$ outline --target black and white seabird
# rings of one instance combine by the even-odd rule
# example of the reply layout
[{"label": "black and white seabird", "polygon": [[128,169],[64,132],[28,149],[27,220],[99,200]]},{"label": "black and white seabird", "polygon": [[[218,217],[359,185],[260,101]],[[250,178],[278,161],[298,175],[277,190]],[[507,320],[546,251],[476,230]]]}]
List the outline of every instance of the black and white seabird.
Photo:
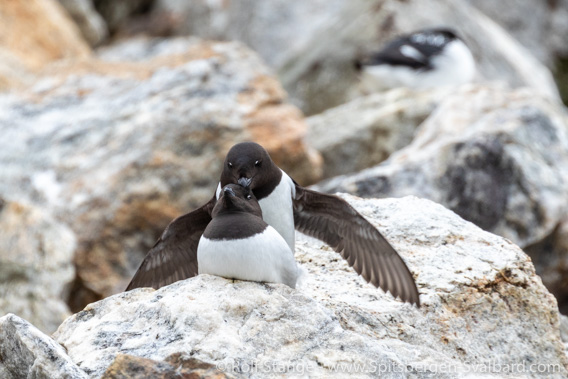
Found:
[{"label": "black and white seabird", "polygon": [[282,283],[294,288],[300,273],[295,260],[293,252],[282,236],[262,219],[262,211],[260,206],[251,190],[238,184],[229,184],[223,187],[219,198],[211,214],[212,218],[200,239],[197,250],[198,272],[220,276],[227,278],[263,282]]},{"label": "black and white seabird", "polygon": [[471,51],[452,29],[445,28],[434,28],[420,31],[402,36],[390,42],[380,51],[370,55],[357,62],[357,66],[361,71],[361,87],[368,92],[379,91],[396,87],[423,88],[430,88],[440,86],[453,86],[471,82],[475,74],[475,62]]},{"label": "black and white seabird", "polygon": [[293,253],[294,249],[295,229],[309,236],[322,240],[343,256],[352,268],[366,280],[406,302],[413,303],[419,306],[419,295],[413,277],[403,260],[380,232],[344,200],[336,196],[321,193],[301,187],[273,162],[268,153],[262,146],[252,142],[243,142],[232,147],[226,157],[220,181],[215,194],[210,201],[201,207],[172,221],[147,255],[126,290],[142,287],[158,288],[199,274],[197,252],[201,237],[211,221],[214,208],[226,185],[237,184],[251,189],[262,210],[262,218],[282,236]]}]

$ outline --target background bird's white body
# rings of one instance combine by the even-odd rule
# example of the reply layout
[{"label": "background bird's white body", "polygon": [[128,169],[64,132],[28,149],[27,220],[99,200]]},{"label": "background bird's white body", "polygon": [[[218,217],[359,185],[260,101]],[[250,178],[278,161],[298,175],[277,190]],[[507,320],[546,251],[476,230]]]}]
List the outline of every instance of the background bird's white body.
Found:
[{"label": "background bird's white body", "polygon": [[[372,92],[399,87],[404,87],[420,89],[441,86],[454,86],[463,84],[473,81],[475,74],[475,62],[470,50],[459,38],[447,44],[441,54],[430,58],[433,68],[429,70],[418,70],[407,66],[383,64],[365,66],[362,73],[361,84],[363,91]],[[409,45],[402,45],[400,53],[417,60],[421,60],[421,53]]]},{"label": "background bird's white body", "polygon": [[197,253],[199,274],[209,274],[229,278],[252,281],[282,283],[294,288],[300,273],[292,252],[287,243],[273,227],[269,226],[263,232],[246,238],[236,239],[211,240],[202,236],[199,242]]}]

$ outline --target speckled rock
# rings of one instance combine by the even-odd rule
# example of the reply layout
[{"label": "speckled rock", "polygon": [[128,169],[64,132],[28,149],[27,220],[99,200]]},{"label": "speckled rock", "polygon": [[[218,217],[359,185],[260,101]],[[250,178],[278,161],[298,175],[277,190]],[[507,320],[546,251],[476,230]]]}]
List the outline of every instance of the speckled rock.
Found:
[{"label": "speckled rock", "polygon": [[41,332],[27,321],[12,314],[0,317],[0,377],[4,379],[19,379],[23,378],[46,379],[60,378],[71,379],[88,379],[87,375],[74,364],[61,346],[46,335]]},{"label": "speckled rock", "polygon": [[319,151],[323,159],[323,178],[356,172],[375,165],[386,159],[394,152],[408,145],[414,137],[416,129],[431,113],[444,98],[453,92],[450,88],[442,88],[427,90],[415,90],[400,88],[386,92],[365,96],[313,116],[307,118],[308,130],[306,140],[309,145]]},{"label": "speckled rock", "polygon": [[56,330],[59,324],[71,314],[65,302],[67,288],[76,276],[72,260],[76,245],[75,236],[67,226],[56,221],[45,211],[34,206],[0,199],[0,316],[13,313],[29,321],[42,331],[50,333]]},{"label": "speckled rock", "polygon": [[172,29],[179,33],[200,36],[205,38],[241,40],[258,52],[276,71],[293,102],[309,116],[341,104],[358,96],[358,76],[352,63],[362,52],[378,49],[395,36],[422,28],[443,25],[455,28],[467,41],[476,59],[480,80],[495,80],[504,81],[513,86],[529,86],[538,92],[559,100],[557,89],[549,70],[498,25],[466,1],[442,0],[323,0],[301,1],[275,0],[268,2],[260,0],[223,2],[200,0],[183,1],[177,0],[157,0],[153,13],[164,13],[172,19]]},{"label": "speckled rock", "polygon": [[568,316],[562,315],[560,315],[560,330],[561,338],[565,345],[567,353],[568,351]]},{"label": "speckled rock", "polygon": [[463,217],[485,229],[513,240],[533,256],[538,272],[543,275],[543,281],[561,299],[566,299],[567,287],[565,283],[568,264],[568,248],[562,237],[566,233],[565,218],[568,208],[568,118],[563,108],[537,96],[530,90],[509,91],[498,87],[469,86],[447,98],[421,126],[416,138],[410,145],[394,154],[383,164],[350,176],[338,177],[318,186],[327,192],[343,191],[366,197],[385,197],[413,195],[428,198],[445,205]]},{"label": "speckled rock", "polygon": [[299,110],[285,102],[285,93],[259,58],[239,43],[217,43],[188,38],[172,39],[136,39],[101,51],[99,60],[91,60],[53,67],[47,77],[25,92],[0,96],[0,166],[0,192],[44,207],[73,229],[78,239],[78,248],[75,258],[77,278],[72,289],[70,303],[73,309],[81,309],[88,303],[123,290],[144,256],[168,223],[175,217],[207,201],[215,191],[224,157],[233,143],[252,139],[265,146],[276,162],[301,183],[307,184],[320,178],[321,158],[303,143],[306,128]]},{"label": "speckled rock", "polygon": [[168,357],[163,361],[157,361],[145,358],[123,354],[119,354],[108,368],[101,379],[145,379],[149,378],[156,379],[182,378],[193,379],[224,379],[237,378],[237,376],[227,374],[218,369],[214,365],[197,360],[181,354],[174,354]]},{"label": "speckled rock", "polygon": [[186,354],[222,369],[249,377],[266,377],[270,375],[307,375],[317,377],[343,377],[348,374],[357,374],[361,377],[478,378],[502,372],[496,365],[517,371],[518,376],[539,377],[535,363],[543,364],[549,377],[561,378],[566,375],[567,356],[559,333],[559,314],[554,297],[548,292],[535,272],[529,257],[510,241],[484,231],[437,204],[416,198],[370,200],[344,195],[347,200],[385,234],[406,261],[416,280],[421,295],[422,309],[403,304],[363,281],[336,253],[316,242],[299,242],[295,256],[310,275],[296,291],[284,285],[234,281],[207,275],[202,275],[156,290],[140,289],[116,295],[90,305],[65,321],[53,337],[65,347],[73,361],[92,377],[100,377],[118,354],[128,354],[161,361],[174,353]]}]

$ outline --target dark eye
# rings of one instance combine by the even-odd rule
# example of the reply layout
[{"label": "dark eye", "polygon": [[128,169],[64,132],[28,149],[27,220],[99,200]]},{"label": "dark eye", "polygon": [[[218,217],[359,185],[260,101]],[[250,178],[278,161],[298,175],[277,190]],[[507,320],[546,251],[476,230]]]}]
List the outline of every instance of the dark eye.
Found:
[{"label": "dark eye", "polygon": [[252,196],[251,195],[247,195],[246,198],[248,200],[252,199]]},{"label": "dark eye", "polygon": [[255,166],[260,167],[261,166],[261,162],[262,161],[258,160],[256,161],[255,162]]},{"label": "dark eye", "polygon": [[233,164],[230,162],[228,162],[228,167],[231,168],[233,167]]}]

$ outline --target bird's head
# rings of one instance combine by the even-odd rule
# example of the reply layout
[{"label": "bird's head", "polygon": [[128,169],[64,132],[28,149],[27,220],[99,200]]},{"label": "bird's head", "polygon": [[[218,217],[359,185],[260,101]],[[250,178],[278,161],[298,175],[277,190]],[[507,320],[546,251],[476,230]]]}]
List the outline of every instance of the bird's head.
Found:
[{"label": "bird's head", "polygon": [[274,175],[280,175],[280,171],[274,163],[266,150],[259,144],[252,142],[245,142],[234,145],[227,154],[221,178],[221,186],[225,186],[230,183],[239,184],[244,187],[247,187],[256,192],[272,180]]},{"label": "bird's head", "polygon": [[238,184],[228,184],[222,188],[220,197],[215,206],[212,213],[213,218],[219,213],[228,212],[241,212],[252,213],[262,218],[262,212],[257,200],[249,187],[245,187]]}]

